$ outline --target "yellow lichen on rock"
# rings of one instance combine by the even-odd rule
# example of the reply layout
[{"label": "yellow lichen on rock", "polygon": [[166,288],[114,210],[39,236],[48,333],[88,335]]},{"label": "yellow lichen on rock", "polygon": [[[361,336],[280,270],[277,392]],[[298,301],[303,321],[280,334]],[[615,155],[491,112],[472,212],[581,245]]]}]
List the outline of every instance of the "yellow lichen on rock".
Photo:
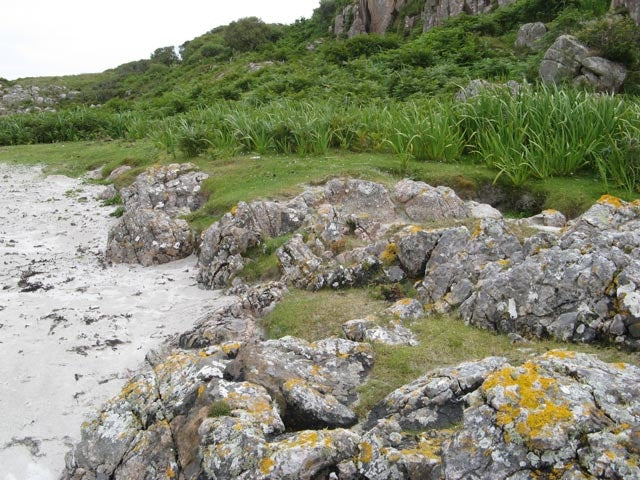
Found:
[{"label": "yellow lichen on rock", "polygon": [[275,464],[274,460],[269,457],[266,457],[259,462],[259,466],[260,472],[264,475],[266,475],[270,473],[273,469],[275,465]]},{"label": "yellow lichen on rock", "polygon": [[[504,400],[499,404],[496,419],[499,426],[504,427],[513,427],[518,435],[524,440],[536,440],[551,434],[553,429],[560,423],[570,421],[575,417],[566,404],[553,402],[558,393],[558,383],[555,379],[541,375],[538,366],[532,362],[528,362],[517,368],[509,366],[489,376],[482,385],[481,389],[485,395],[497,394],[496,389],[502,389]],[[573,352],[566,352],[554,351],[547,354],[570,354]]]},{"label": "yellow lichen on rock", "polygon": [[574,359],[576,355],[575,352],[571,351],[563,350],[552,350],[550,351],[545,353],[544,356],[549,357],[553,357],[561,359]]},{"label": "yellow lichen on rock", "polygon": [[363,463],[367,463],[371,462],[373,455],[373,449],[371,444],[367,442],[361,442],[359,445],[360,454],[359,457],[359,461]]},{"label": "yellow lichen on rock", "polygon": [[620,208],[624,205],[621,199],[617,197],[608,194],[604,194],[606,195],[602,195],[598,200],[598,203],[612,206],[616,208]]},{"label": "yellow lichen on rock", "polygon": [[396,243],[388,243],[384,251],[380,256],[380,259],[386,264],[390,264],[394,262],[397,258],[398,250]]},{"label": "yellow lichen on rock", "polygon": [[166,474],[167,478],[172,479],[176,477],[176,476],[175,472],[171,466],[169,466],[168,468],[167,466]]}]

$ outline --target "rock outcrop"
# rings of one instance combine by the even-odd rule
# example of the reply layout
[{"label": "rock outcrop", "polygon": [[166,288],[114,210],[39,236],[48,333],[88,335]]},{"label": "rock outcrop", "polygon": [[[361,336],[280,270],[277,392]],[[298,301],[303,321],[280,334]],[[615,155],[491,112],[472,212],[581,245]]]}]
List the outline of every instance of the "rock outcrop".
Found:
[{"label": "rock outcrop", "polygon": [[[178,478],[309,479],[313,478],[358,479],[456,479],[481,478],[504,479],[529,478],[640,478],[638,459],[640,452],[640,368],[625,364],[607,364],[590,355],[555,350],[514,367],[498,356],[438,369],[390,393],[356,428],[318,429],[324,423],[354,423],[339,406],[347,390],[328,386],[326,379],[363,367],[366,353],[334,341],[313,346],[290,338],[256,345],[260,357],[247,366],[251,379],[227,380],[223,371],[234,361],[216,346],[205,350],[176,352],[136,376],[96,417],[83,425],[82,439],[67,457],[63,480]],[[296,418],[315,425],[311,428],[284,433]],[[322,398],[318,388],[333,389],[334,396]],[[282,383],[282,373],[297,376]],[[292,408],[302,417],[283,413]],[[266,360],[263,371],[254,368]]]},{"label": "rock outcrop", "polygon": [[106,255],[107,260],[116,263],[139,263],[145,266],[164,263],[191,255],[194,249],[194,239],[188,223],[180,217],[198,209],[204,201],[201,190],[201,184],[208,176],[191,164],[171,164],[173,165],[152,167],[144,173],[139,175],[134,183],[120,191],[124,207],[124,213],[120,220],[109,233]]},{"label": "rock outcrop", "polygon": [[[382,34],[387,32],[397,19],[403,8],[407,4],[407,0],[358,0],[352,4],[345,7],[335,19],[333,29],[334,34],[338,36],[345,34],[350,38],[356,35],[369,33]],[[447,19],[465,13],[471,15],[477,15],[511,3],[516,0],[424,0],[424,6],[421,16],[423,23],[423,30],[426,31],[443,23]],[[407,17],[399,19],[406,29],[411,29],[415,22],[417,17]]]},{"label": "rock outcrop", "polygon": [[612,0],[611,9],[615,11],[621,8],[627,10],[630,16],[636,23],[636,24],[640,25],[640,0]]},{"label": "rock outcrop", "polygon": [[554,337],[563,341],[594,342],[610,342],[635,350],[640,350],[640,294],[637,289],[640,284],[640,237],[637,229],[640,224],[640,206],[636,203],[627,203],[606,195],[595,205],[563,230],[560,236],[554,234],[562,225],[562,217],[555,212],[548,211],[529,220],[525,224],[544,230],[522,242],[511,233],[510,227],[501,220],[483,219],[473,234],[464,226],[430,232],[431,239],[423,244],[423,256],[427,259],[424,278],[418,290],[419,297],[433,310],[445,312],[458,307],[462,318],[470,324],[507,333],[515,333],[528,337]]},{"label": "rock outcrop", "polygon": [[48,112],[55,112],[55,107],[61,102],[66,100],[75,98],[80,92],[76,91],[69,91],[66,87],[53,85],[45,87],[32,86],[24,87],[20,85],[4,86],[0,85],[0,116],[17,113],[25,113],[45,111]]},{"label": "rock outcrop", "polygon": [[337,288],[367,284],[387,278],[384,265],[400,259],[399,265],[410,278],[423,276],[426,261],[424,244],[432,234],[423,233],[420,224],[444,221],[462,221],[476,214],[500,217],[500,213],[488,206],[461,200],[449,187],[433,187],[425,183],[406,180],[399,182],[391,192],[383,185],[367,181],[351,179],[333,179],[322,187],[310,189],[287,203],[255,201],[250,204],[242,203],[204,232],[201,244],[199,281],[207,287],[219,287],[231,282],[250,260],[248,252],[259,250],[267,239],[294,233],[276,252],[282,274],[282,280],[299,288],[315,290],[326,287]]},{"label": "rock outcrop", "polygon": [[599,91],[618,92],[622,86],[627,74],[625,67],[619,64],[603,58],[592,55],[588,48],[569,35],[561,35],[546,52],[538,72],[545,83],[558,83],[564,81],[568,81],[578,84],[585,84],[590,85]]}]

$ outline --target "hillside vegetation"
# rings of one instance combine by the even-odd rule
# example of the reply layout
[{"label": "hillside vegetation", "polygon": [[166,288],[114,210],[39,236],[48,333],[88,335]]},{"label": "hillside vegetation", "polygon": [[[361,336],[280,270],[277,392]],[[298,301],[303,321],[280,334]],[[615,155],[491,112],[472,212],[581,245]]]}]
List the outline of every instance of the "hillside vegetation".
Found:
[{"label": "hillside vegetation", "polygon": [[[640,179],[637,141],[640,124],[637,99],[640,31],[628,16],[608,13],[609,0],[521,0],[481,16],[460,15],[423,34],[420,24],[407,30],[400,19],[421,7],[422,1],[407,2],[387,34],[336,38],[330,31],[337,14],[349,3],[344,0],[323,0],[310,19],[301,19],[291,25],[269,25],[252,16],[215,29],[180,46],[178,56],[172,47],[157,48],[149,59],[132,62],[99,74],[52,78],[22,79],[20,85],[59,84],[82,92],[62,105],[60,112],[0,117],[0,145],[11,145],[111,139],[150,140],[160,154],[171,158],[204,156],[212,160],[244,153],[326,156],[333,151],[395,154],[398,174],[411,175],[417,162],[480,163],[493,171],[492,177],[520,188],[535,179],[583,175],[600,179],[604,190],[620,189],[630,195],[636,192]],[[621,96],[599,95],[565,86],[551,88],[538,86],[538,67],[546,48],[562,33],[572,33],[598,53],[625,65],[630,72]],[[454,100],[454,93],[476,77],[501,83],[514,79],[524,85],[516,95],[501,87],[464,102]],[[513,47],[516,34],[523,22],[544,21],[549,29],[538,50]]]}]

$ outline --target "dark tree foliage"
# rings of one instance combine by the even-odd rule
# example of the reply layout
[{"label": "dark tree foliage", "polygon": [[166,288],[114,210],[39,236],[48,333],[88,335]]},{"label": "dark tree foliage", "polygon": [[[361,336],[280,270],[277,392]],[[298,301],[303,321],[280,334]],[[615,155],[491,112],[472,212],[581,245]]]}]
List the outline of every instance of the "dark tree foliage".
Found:
[{"label": "dark tree foliage", "polygon": [[231,49],[237,52],[244,52],[253,51],[267,43],[275,41],[279,36],[279,32],[274,26],[266,24],[260,19],[256,17],[248,17],[233,22],[227,26],[223,34],[225,42]]},{"label": "dark tree foliage", "polygon": [[178,63],[180,60],[173,46],[168,46],[166,47],[162,47],[157,49],[152,53],[150,58],[152,62],[164,64],[168,66]]}]

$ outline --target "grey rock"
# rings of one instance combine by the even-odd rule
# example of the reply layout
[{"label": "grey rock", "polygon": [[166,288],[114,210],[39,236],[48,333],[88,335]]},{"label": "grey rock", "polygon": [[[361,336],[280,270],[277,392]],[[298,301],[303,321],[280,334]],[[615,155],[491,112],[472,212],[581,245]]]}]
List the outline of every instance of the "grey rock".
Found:
[{"label": "grey rock", "polygon": [[547,30],[545,23],[539,22],[523,24],[520,28],[515,43],[515,47],[524,47],[532,49],[537,49],[539,46],[539,41],[546,34]]},{"label": "grey rock", "polygon": [[385,313],[395,318],[403,320],[416,320],[424,316],[424,310],[422,305],[418,300],[407,298],[396,301],[392,306],[385,310]]},{"label": "grey rock", "polygon": [[[338,412],[334,399],[348,409],[357,399],[356,388],[364,382],[373,362],[372,350],[369,345],[336,338],[325,339],[312,344],[293,337],[285,337],[278,340],[270,340],[254,345],[244,345],[227,371],[232,378],[242,379],[265,387],[280,404],[287,425],[308,428],[312,420],[325,427],[330,416],[313,418],[309,416],[313,405],[319,405],[318,394],[308,395],[313,401],[312,406],[299,403],[300,396],[285,392],[297,383],[304,382],[307,393],[311,387],[322,396],[327,407],[332,406]],[[287,399],[295,399],[295,403],[289,403]]]},{"label": "grey rock", "polygon": [[432,251],[440,238],[441,233],[437,231],[427,231],[418,227],[406,227],[396,235],[397,239],[394,243],[397,249],[398,261],[408,277],[415,278],[424,275],[425,268]]},{"label": "grey rock", "polygon": [[411,220],[418,222],[423,222],[434,221],[451,218],[466,218],[468,214],[463,201],[457,196],[453,190],[447,187],[433,187],[423,182],[417,182],[406,179],[398,183],[395,188],[393,195],[393,199],[397,202],[403,205],[407,215]]},{"label": "grey rock", "polygon": [[386,325],[379,325],[374,317],[366,317],[368,318],[351,320],[343,324],[342,328],[346,337],[350,340],[361,342],[363,341],[380,344],[394,346],[401,345],[410,346],[414,346],[418,345],[418,341],[412,331],[405,327],[397,320],[392,320]]},{"label": "grey rock", "polygon": [[592,85],[599,91],[611,92],[616,93],[620,90],[627,76],[627,70],[623,65],[600,57],[587,57],[582,60],[582,75],[577,77],[574,81],[576,83],[587,83]]},{"label": "grey rock", "polygon": [[109,233],[107,247],[105,254],[107,259],[114,263],[139,263],[144,266],[166,263],[181,258],[185,258],[193,252],[194,246],[193,236],[190,227],[185,220],[172,218],[163,212],[150,209],[136,209],[127,209],[122,217]]},{"label": "grey rock", "polygon": [[103,200],[104,201],[113,199],[119,193],[113,185],[108,185],[95,197],[99,200]]},{"label": "grey rock", "polygon": [[120,191],[124,206],[124,213],[121,219],[110,231],[105,255],[108,260],[115,263],[139,263],[145,266],[168,262],[188,256],[193,252],[195,244],[188,222],[177,217],[198,209],[204,200],[201,193],[201,183],[207,178],[206,174],[194,170],[194,166],[190,164],[173,164],[168,166],[151,167],[144,173],[139,175],[131,186],[124,188]]},{"label": "grey rock", "polygon": [[330,203],[342,216],[353,215],[357,217],[364,217],[368,219],[383,222],[395,217],[395,207],[387,191],[382,185],[372,182],[355,179],[333,179],[326,183],[324,190],[324,198],[325,202]]},{"label": "grey rock", "polygon": [[122,165],[112,170],[112,171],[107,178],[108,181],[113,181],[124,174],[125,173],[133,169],[131,168],[133,167],[126,165]]},{"label": "grey rock", "polygon": [[580,72],[583,60],[589,56],[589,49],[584,45],[577,41],[575,37],[568,35],[560,35],[547,51],[541,64],[539,69],[539,73],[544,83],[558,83],[563,80],[572,81]]},{"label": "grey rock", "polygon": [[247,260],[244,256],[248,249],[261,245],[264,240],[281,236],[292,232],[299,228],[303,223],[307,214],[308,207],[302,197],[297,197],[287,203],[255,201],[250,204],[241,201],[232,212],[225,214],[222,219],[216,222],[203,233],[199,258],[199,266],[198,281],[208,288],[217,288],[227,285],[246,265]]},{"label": "grey rock", "polygon": [[499,357],[489,357],[479,362],[471,362],[463,363],[454,367],[437,369],[394,391],[372,409],[368,416],[364,425],[365,429],[372,428],[381,419],[391,420],[395,422],[404,430],[424,430],[437,428],[441,429],[448,428],[462,420],[464,407],[462,402],[465,396],[474,391],[483,383],[487,376],[505,365],[506,359]]}]

